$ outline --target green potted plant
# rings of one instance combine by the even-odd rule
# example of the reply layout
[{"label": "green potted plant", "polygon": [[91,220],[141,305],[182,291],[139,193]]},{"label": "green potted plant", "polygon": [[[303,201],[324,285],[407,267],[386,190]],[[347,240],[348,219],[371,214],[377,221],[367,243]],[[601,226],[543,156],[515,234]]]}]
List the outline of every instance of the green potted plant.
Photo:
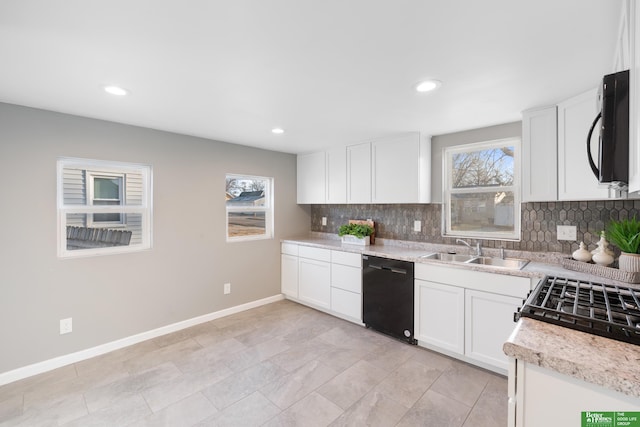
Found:
[{"label": "green potted plant", "polygon": [[342,238],[342,243],[355,244],[366,246],[370,245],[370,236],[374,233],[374,228],[366,224],[358,224],[352,223],[350,224],[345,224],[339,227],[338,235]]},{"label": "green potted plant", "polygon": [[621,254],[619,258],[619,269],[623,271],[634,272],[640,271],[640,222],[634,217],[630,219],[616,220],[612,221],[607,225],[606,232],[606,238],[621,250]]}]

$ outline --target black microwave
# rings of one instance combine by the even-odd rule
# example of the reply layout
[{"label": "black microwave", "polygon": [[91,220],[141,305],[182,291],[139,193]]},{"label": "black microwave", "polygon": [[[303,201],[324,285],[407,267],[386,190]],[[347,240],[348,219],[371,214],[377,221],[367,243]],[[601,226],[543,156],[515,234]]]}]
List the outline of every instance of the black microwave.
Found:
[{"label": "black microwave", "polygon": [[[600,90],[601,110],[596,117],[589,131],[587,139],[587,155],[591,168],[600,184],[609,184],[610,188],[623,189],[627,187],[629,171],[629,69],[604,76]],[[598,161],[596,166],[591,153],[591,139],[593,131],[599,120],[601,124],[600,129]]]}]

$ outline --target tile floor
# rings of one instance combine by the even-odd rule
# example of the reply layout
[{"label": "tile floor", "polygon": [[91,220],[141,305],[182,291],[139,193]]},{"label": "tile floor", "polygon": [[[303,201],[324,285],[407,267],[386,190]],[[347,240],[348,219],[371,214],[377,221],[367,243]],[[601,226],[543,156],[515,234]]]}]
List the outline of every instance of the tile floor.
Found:
[{"label": "tile floor", "polygon": [[40,375],[0,387],[0,426],[312,426],[429,426],[498,427],[507,425],[507,387],[506,378],[421,348],[401,343],[372,331],[292,302],[285,300],[219,319]]}]

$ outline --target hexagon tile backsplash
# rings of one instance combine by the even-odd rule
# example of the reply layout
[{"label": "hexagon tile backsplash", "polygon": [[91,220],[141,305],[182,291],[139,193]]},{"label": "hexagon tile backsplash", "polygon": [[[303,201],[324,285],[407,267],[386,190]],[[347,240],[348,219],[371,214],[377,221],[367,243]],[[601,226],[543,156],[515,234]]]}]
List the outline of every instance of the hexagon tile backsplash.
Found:
[{"label": "hexagon tile backsplash", "polygon": [[[482,247],[499,248],[538,252],[559,252],[569,254],[578,248],[580,241],[584,241],[590,250],[594,249],[600,233],[609,221],[640,216],[640,200],[600,200],[590,201],[532,202],[521,204],[521,241],[480,240]],[[397,205],[377,204],[361,205],[311,205],[311,231],[337,233],[338,227],[352,219],[373,219],[376,223],[376,236],[381,238],[434,243],[455,244],[455,238],[443,237],[441,233],[441,216],[442,204],[403,204]],[[557,241],[556,225],[573,225],[577,227],[577,241]],[[422,232],[413,231],[414,220],[421,220]],[[322,227],[322,217],[327,217],[327,225]],[[471,239],[473,245],[477,240]]]}]

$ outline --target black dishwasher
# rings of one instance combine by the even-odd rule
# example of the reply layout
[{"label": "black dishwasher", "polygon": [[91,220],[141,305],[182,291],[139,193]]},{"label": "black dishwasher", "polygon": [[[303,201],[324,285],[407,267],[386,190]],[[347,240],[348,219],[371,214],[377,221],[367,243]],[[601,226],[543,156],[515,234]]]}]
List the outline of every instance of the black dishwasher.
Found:
[{"label": "black dishwasher", "polygon": [[414,337],[414,264],[410,262],[365,255],[363,255],[363,323],[368,327],[398,339],[415,345],[417,342]]}]

